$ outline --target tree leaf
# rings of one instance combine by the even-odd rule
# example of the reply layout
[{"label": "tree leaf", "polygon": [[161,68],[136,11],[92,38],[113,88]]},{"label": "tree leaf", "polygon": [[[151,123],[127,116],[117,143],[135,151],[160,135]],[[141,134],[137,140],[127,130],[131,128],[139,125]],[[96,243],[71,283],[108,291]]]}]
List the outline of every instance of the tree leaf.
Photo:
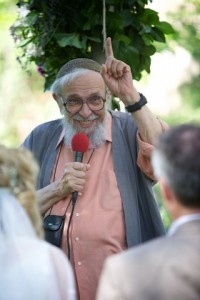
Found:
[{"label": "tree leaf", "polygon": [[154,40],[160,42],[165,43],[165,37],[163,32],[159,29],[155,27],[153,29],[152,27],[151,34]]},{"label": "tree leaf", "polygon": [[24,40],[18,44],[18,47],[24,47],[28,44],[34,40],[34,37],[30,38],[28,38]]},{"label": "tree leaf", "polygon": [[[103,49],[104,41],[102,18],[102,1],[92,0],[85,1],[83,6],[82,0],[71,1],[50,0],[52,1],[26,0],[20,0],[18,4],[20,8],[26,3],[30,12],[25,18],[18,16],[18,25],[12,27],[12,34],[15,39],[22,42],[20,48],[22,52],[18,58],[25,70],[31,62],[42,64],[46,63],[45,81],[56,76],[57,68],[68,60],[78,57],[83,57],[97,59],[105,59],[105,54]],[[113,47],[116,57],[126,62],[134,73],[134,78],[140,78],[143,70],[149,71],[150,57],[155,51],[154,42],[165,43],[165,34],[173,33],[171,25],[166,22],[160,22],[159,17],[157,12],[144,6],[151,0],[106,0],[106,36],[112,37]],[[28,45],[31,41],[30,37],[30,33],[33,35],[36,48],[37,57],[26,55]]]},{"label": "tree leaf", "polygon": [[26,20],[29,25],[29,26],[33,26],[36,22],[38,18],[38,16],[37,12],[32,12],[34,11],[30,12],[26,17]]},{"label": "tree leaf", "polygon": [[125,45],[126,46],[130,45],[131,41],[131,40],[128,36],[121,34],[116,33],[114,37],[114,40],[117,40],[119,42],[123,42]]},{"label": "tree leaf", "polygon": [[80,40],[80,35],[75,33],[71,33],[73,34],[56,34],[56,37],[55,35],[58,44],[60,47],[73,46],[80,49],[84,46],[83,45]]},{"label": "tree leaf", "polygon": [[154,26],[163,32],[163,33],[167,34],[171,34],[175,33],[175,31],[173,27],[168,23],[163,21],[164,22],[158,22],[160,23],[155,25],[157,26]]},{"label": "tree leaf", "polygon": [[148,8],[142,11],[144,12],[142,13],[139,18],[143,23],[151,25],[157,24],[159,21],[158,13],[155,11]]}]

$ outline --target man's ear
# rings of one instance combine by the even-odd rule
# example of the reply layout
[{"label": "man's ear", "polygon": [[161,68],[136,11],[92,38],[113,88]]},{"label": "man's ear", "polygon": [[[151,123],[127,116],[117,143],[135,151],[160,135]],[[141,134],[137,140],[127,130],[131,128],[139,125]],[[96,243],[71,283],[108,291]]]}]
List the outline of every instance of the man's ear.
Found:
[{"label": "man's ear", "polygon": [[171,193],[170,189],[167,184],[165,180],[163,179],[160,180],[160,185],[162,193],[165,199],[167,199],[167,200],[171,198]]},{"label": "man's ear", "polygon": [[162,179],[158,182],[160,182],[161,191],[164,198],[165,203],[166,207],[170,210],[170,209],[174,204],[175,196],[172,190],[168,185],[164,179]]},{"label": "man's ear", "polygon": [[58,95],[54,93],[52,95],[55,101],[59,100],[58,99]]},{"label": "man's ear", "polygon": [[62,112],[63,108],[63,104],[62,106],[59,100],[59,96],[57,94],[53,93],[52,95],[54,99],[57,103],[59,107],[61,115],[62,113],[63,115],[63,110]]}]

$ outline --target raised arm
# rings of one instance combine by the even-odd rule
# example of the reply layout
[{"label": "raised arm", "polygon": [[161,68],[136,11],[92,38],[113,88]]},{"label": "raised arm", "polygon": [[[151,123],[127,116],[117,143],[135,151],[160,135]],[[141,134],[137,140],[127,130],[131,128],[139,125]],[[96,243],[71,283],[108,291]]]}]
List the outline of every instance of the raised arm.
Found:
[{"label": "raised arm", "polygon": [[[111,38],[107,38],[106,45],[106,61],[102,68],[102,75],[109,89],[113,95],[117,97],[127,106],[133,105],[140,100],[140,95],[133,84],[133,80],[130,66],[121,61],[114,58],[112,46]],[[137,124],[139,133],[142,140],[150,144],[153,144],[154,140],[163,130],[160,122],[154,114],[150,111],[145,104],[141,109],[131,113],[134,119]]]}]

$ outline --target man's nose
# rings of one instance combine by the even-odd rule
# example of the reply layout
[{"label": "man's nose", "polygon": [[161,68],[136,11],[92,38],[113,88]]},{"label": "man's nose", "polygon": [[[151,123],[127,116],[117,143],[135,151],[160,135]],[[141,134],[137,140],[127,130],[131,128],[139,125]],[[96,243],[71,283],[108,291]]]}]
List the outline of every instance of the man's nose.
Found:
[{"label": "man's nose", "polygon": [[80,111],[79,112],[79,113],[82,117],[87,118],[92,112],[86,102],[84,102],[82,107]]}]

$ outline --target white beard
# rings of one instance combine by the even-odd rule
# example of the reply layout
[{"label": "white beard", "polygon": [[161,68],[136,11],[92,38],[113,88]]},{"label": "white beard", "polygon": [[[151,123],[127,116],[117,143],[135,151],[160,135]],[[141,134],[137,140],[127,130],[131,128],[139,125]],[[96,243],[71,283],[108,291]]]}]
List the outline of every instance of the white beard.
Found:
[{"label": "white beard", "polygon": [[[101,123],[97,121],[95,128],[96,129],[92,128],[92,133],[90,128],[79,128],[74,126],[73,121],[70,122],[66,113],[67,112],[63,112],[64,116],[63,121],[63,126],[65,130],[65,134],[64,138],[65,144],[69,147],[71,147],[71,142],[73,137],[77,132],[81,132],[85,133],[88,137],[89,141],[89,148],[96,148],[100,146],[101,144],[105,143],[105,129],[109,113],[106,110],[105,116],[102,123],[101,121]],[[74,116],[73,120],[93,120],[97,118],[96,114],[91,114],[88,119],[83,119],[82,117],[78,115]]]}]

